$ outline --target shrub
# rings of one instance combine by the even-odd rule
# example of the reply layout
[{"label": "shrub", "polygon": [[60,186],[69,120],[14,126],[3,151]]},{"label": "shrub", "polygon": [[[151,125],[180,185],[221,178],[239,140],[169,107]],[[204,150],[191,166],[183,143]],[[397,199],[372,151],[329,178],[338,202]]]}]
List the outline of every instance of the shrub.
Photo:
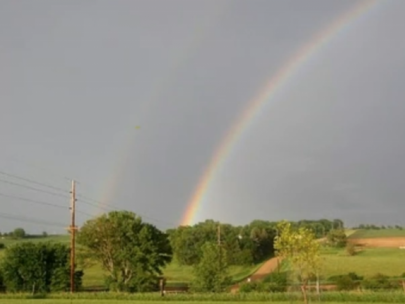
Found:
[{"label": "shrub", "polygon": [[5,290],[4,282],[3,278],[3,275],[0,269],[0,292],[6,291]]},{"label": "shrub", "polygon": [[328,244],[334,247],[342,248],[346,246],[347,242],[347,237],[343,229],[338,229],[336,230],[331,230],[327,235],[327,240]]},{"label": "shrub", "polygon": [[353,256],[357,253],[356,250],[355,245],[351,243],[347,243],[346,248],[346,252],[349,256]]},{"label": "shrub", "polygon": [[373,290],[386,290],[395,289],[399,288],[399,285],[397,281],[394,281],[390,280],[390,277],[379,273],[372,277],[364,280],[361,285],[366,289]]},{"label": "shrub", "polygon": [[357,288],[360,284],[359,280],[363,279],[354,273],[349,273],[349,274],[341,276],[336,279],[337,290],[341,291],[344,290],[352,290]]},{"label": "shrub", "polygon": [[[27,242],[15,245],[7,249],[1,267],[3,274],[4,284],[8,291],[13,292],[22,292],[43,293],[53,291],[65,291],[69,290],[70,282],[69,260],[70,252],[69,248],[62,244],[38,243]],[[76,272],[76,284],[81,284],[81,280],[82,272]],[[76,285],[76,291],[80,286]]]},{"label": "shrub", "polygon": [[288,276],[287,272],[273,272],[262,281],[266,284],[266,290],[272,292],[285,292],[287,289],[288,280]]},{"label": "shrub", "polygon": [[0,249],[5,249],[6,247],[4,243],[0,243]]}]

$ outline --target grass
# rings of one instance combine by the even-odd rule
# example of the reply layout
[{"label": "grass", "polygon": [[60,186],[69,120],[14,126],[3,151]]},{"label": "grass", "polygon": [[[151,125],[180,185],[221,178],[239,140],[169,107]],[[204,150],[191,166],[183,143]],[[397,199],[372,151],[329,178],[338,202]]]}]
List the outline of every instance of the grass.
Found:
[{"label": "grass", "polygon": [[[105,304],[121,304],[146,303],[143,301],[133,301],[117,300],[113,301],[109,300],[75,300],[73,301],[65,299],[63,300],[57,300],[45,299],[43,300],[0,300],[0,304],[54,304],[52,303],[59,304],[96,304],[100,303]],[[185,301],[181,303],[188,304],[202,303],[211,304],[223,304],[223,302],[215,301]],[[369,304],[374,303],[372,304],[377,304],[388,303],[386,302],[343,302],[347,304],[356,304],[360,303]],[[302,303],[302,301],[289,301],[287,302],[270,302],[274,304],[297,303]],[[162,301],[148,301],[147,303],[151,304],[155,304],[162,303]],[[246,302],[242,302],[248,304],[254,304],[259,302],[253,301]],[[333,304],[342,303],[342,302],[325,302],[323,303]],[[235,301],[234,304],[241,301]]]},{"label": "grass", "polygon": [[398,229],[381,229],[377,230],[377,229],[373,230],[365,229],[360,229],[358,230],[357,230],[348,237],[351,238],[374,238],[395,237],[405,237],[405,228],[404,230]]},{"label": "grass", "polygon": [[323,273],[326,278],[334,275],[345,274],[350,272],[354,272],[362,276],[371,276],[380,273],[391,276],[399,276],[405,272],[405,251],[403,250],[392,248],[370,248],[364,250],[353,256],[347,256],[344,250],[329,249],[325,249],[322,254],[323,262]]},{"label": "grass", "polygon": [[[34,299],[26,294],[6,294],[0,295],[0,304],[5,303],[29,303],[33,304],[58,303],[62,304],[73,303],[89,304],[104,303],[146,303],[155,304],[168,301],[173,302],[189,304],[194,303],[208,303],[217,304],[226,302],[231,303],[243,302],[251,304],[260,302],[283,303],[302,303],[302,296],[300,292],[282,293],[264,293],[233,294],[229,293],[219,293],[215,294],[211,293],[187,294],[172,294],[162,297],[157,293],[137,293],[133,294],[119,293],[80,293],[72,295],[68,293],[56,294],[50,294],[46,297]],[[312,292],[308,293],[309,303],[320,302],[332,304],[333,303],[346,303],[350,304],[361,303],[405,303],[405,293],[400,290],[395,292],[333,292],[323,293],[319,296]]]},{"label": "grass", "polygon": [[[177,283],[185,283],[190,282],[193,278],[193,270],[192,266],[182,266],[175,262],[171,262],[163,271],[164,275],[167,279],[168,284],[172,283],[176,284]],[[257,270],[262,264],[260,264],[253,266],[229,266],[229,273],[232,278],[234,282],[238,282],[244,279],[249,276]]]}]

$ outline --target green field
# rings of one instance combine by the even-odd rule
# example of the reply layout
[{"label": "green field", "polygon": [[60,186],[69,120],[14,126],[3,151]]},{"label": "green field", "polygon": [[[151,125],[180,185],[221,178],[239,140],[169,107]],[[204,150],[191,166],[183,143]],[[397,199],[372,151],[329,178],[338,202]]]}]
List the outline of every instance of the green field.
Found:
[{"label": "green field", "polygon": [[[54,304],[52,303],[59,304],[96,304],[100,303],[105,304],[132,304],[136,303],[141,304],[141,303],[156,304],[162,303],[162,301],[136,301],[114,300],[61,300],[53,300],[50,299],[46,300],[0,300],[0,304]],[[222,304],[225,302],[197,301],[182,301],[179,303],[188,304],[196,304],[200,303],[209,304]],[[360,303],[367,304],[375,304],[390,303],[388,302],[324,302],[322,303],[335,304],[339,303],[352,304],[356,304]],[[253,301],[249,302],[233,301],[227,301],[224,303],[236,303],[255,304],[261,302]],[[270,302],[274,304],[302,303],[302,301],[294,301],[274,302]]]},{"label": "green field", "polygon": [[382,229],[376,230],[378,229],[372,230],[364,229],[360,229],[349,235],[349,238],[353,239],[356,238],[374,238],[395,237],[405,237],[405,230],[395,229]]},{"label": "green field", "polygon": [[371,276],[380,273],[391,276],[401,276],[405,271],[405,251],[403,250],[392,248],[370,248],[362,251],[353,256],[347,256],[344,250],[326,250],[322,256],[323,260],[323,265],[322,269],[323,277],[327,278],[334,275],[345,274],[350,272],[354,272],[362,276]]}]

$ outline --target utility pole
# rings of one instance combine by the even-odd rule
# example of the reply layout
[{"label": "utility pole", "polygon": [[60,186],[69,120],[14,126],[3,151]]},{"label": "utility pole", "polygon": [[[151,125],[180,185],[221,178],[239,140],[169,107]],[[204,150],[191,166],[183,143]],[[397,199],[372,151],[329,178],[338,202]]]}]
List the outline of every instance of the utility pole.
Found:
[{"label": "utility pole", "polygon": [[217,236],[218,246],[219,258],[218,256],[219,264],[219,269],[221,270],[222,265],[221,264],[221,227],[219,223],[218,225]]},{"label": "utility pole", "polygon": [[75,225],[75,213],[76,197],[75,182],[76,181],[72,180],[71,191],[71,208],[70,206],[71,214],[71,224],[69,228],[71,235],[71,245],[70,266],[70,290],[72,294],[74,291],[74,286],[75,264],[75,233],[77,228]]}]

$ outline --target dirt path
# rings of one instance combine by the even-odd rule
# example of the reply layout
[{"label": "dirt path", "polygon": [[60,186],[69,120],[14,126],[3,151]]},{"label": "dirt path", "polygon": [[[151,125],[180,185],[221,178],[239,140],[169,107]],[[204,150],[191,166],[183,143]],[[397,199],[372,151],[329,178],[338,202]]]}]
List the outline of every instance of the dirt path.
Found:
[{"label": "dirt path", "polygon": [[[275,257],[268,260],[254,273],[252,275],[250,278],[252,282],[254,281],[258,281],[262,279],[268,275],[272,272],[276,270],[279,264],[280,262],[281,264],[281,259],[277,257]],[[237,292],[239,288],[239,283],[232,286],[231,291],[233,293]],[[243,282],[244,281],[240,282],[243,283]]]},{"label": "dirt path", "polygon": [[370,247],[379,247],[394,248],[398,248],[404,246],[405,246],[405,237],[385,237],[383,238],[357,238],[349,239],[348,241],[353,244],[361,246]]}]

